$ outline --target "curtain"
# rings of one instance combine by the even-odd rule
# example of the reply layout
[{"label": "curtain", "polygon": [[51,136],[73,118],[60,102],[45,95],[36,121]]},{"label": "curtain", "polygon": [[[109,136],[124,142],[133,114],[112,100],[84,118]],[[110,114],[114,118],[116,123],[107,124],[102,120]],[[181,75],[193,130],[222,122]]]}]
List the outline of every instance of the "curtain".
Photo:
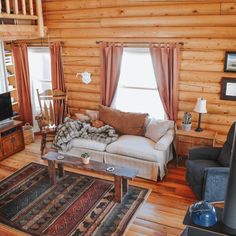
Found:
[{"label": "curtain", "polygon": [[100,45],[101,67],[101,103],[106,106],[110,106],[114,97],[118,83],[120,74],[120,70],[122,58],[123,50],[123,46],[118,46],[114,44],[109,44],[101,41]]},{"label": "curtain", "polygon": [[[53,42],[50,47],[51,65],[52,88],[53,89],[62,90],[60,91],[66,92],[64,76],[63,64],[62,57],[62,47],[60,42]],[[66,115],[65,107],[65,103],[63,101],[55,100],[54,101],[54,106],[53,104],[54,112],[54,121],[56,125],[60,124],[61,122],[61,117],[60,112],[62,112],[63,110],[64,114],[63,117],[67,116]]]},{"label": "curtain", "polygon": [[166,45],[161,45],[157,46],[151,45],[150,48],[150,52],[154,69],[157,84],[161,99],[164,109],[170,120],[177,121],[177,117],[178,87],[177,89],[178,84],[178,80],[179,58],[179,45],[173,44]]},{"label": "curtain", "polygon": [[62,47],[60,42],[53,42],[50,47],[51,65],[52,86],[53,89],[58,89],[64,92],[66,91],[65,87],[64,74],[62,56]]},{"label": "curtain", "polygon": [[13,47],[13,53],[15,65],[15,70],[17,85],[18,94],[19,106],[19,112],[20,118],[23,122],[24,123],[29,123],[33,126],[32,104],[31,106],[30,84],[29,68],[28,59],[28,55],[27,44],[23,43],[18,43],[20,44],[14,44]]}]

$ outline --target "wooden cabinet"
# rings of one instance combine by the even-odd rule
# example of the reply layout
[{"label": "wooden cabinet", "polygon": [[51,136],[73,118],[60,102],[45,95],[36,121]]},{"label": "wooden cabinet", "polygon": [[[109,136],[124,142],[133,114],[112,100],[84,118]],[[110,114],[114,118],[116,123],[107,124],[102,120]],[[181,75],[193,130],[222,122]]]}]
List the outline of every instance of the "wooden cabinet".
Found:
[{"label": "wooden cabinet", "polygon": [[197,132],[193,130],[189,131],[177,130],[176,137],[176,147],[177,163],[178,161],[179,156],[183,157],[187,157],[189,149],[193,147],[208,146],[214,146],[216,135],[217,133],[213,131],[209,131],[205,130],[201,132]]},{"label": "wooden cabinet", "polygon": [[25,145],[24,144],[24,140],[22,126],[22,122],[18,121],[14,121],[8,125],[0,126],[0,160],[5,158],[11,155],[24,149]]}]

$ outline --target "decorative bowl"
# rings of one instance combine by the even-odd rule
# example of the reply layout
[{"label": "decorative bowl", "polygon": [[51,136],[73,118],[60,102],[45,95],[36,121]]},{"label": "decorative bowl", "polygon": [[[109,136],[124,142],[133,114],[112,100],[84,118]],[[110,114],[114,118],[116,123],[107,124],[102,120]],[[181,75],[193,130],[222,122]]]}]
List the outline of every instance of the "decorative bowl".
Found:
[{"label": "decorative bowl", "polygon": [[190,212],[191,218],[194,224],[202,226],[207,227],[213,226],[217,221],[217,217],[215,209],[211,204],[205,201],[200,201],[190,206]]}]

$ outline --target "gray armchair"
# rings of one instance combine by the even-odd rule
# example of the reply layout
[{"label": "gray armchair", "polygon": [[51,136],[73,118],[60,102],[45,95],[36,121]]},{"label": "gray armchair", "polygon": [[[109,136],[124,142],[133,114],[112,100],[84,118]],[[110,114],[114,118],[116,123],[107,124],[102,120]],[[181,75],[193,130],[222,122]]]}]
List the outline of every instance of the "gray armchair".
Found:
[{"label": "gray armchair", "polygon": [[223,201],[225,197],[226,188],[228,179],[229,171],[230,158],[233,140],[234,130],[234,125],[236,122],[234,122],[231,127],[228,133],[226,141],[222,148],[204,147],[198,148],[194,148],[189,150],[189,157],[186,163],[186,180],[192,189],[199,199],[203,199],[210,202],[219,201]]}]

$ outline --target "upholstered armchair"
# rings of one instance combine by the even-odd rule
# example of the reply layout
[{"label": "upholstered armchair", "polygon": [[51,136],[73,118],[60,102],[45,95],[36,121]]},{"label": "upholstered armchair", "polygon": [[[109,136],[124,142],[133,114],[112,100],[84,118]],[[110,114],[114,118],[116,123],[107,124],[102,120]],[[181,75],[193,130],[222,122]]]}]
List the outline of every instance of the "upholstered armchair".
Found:
[{"label": "upholstered armchair", "polygon": [[194,148],[189,150],[189,156],[186,162],[186,179],[191,188],[196,195],[199,199],[203,199],[210,202],[219,201],[224,201],[229,172],[229,166],[233,140],[234,130],[234,126],[236,122],[234,122],[231,127],[227,135],[227,139],[222,148],[204,147],[198,148]]}]

